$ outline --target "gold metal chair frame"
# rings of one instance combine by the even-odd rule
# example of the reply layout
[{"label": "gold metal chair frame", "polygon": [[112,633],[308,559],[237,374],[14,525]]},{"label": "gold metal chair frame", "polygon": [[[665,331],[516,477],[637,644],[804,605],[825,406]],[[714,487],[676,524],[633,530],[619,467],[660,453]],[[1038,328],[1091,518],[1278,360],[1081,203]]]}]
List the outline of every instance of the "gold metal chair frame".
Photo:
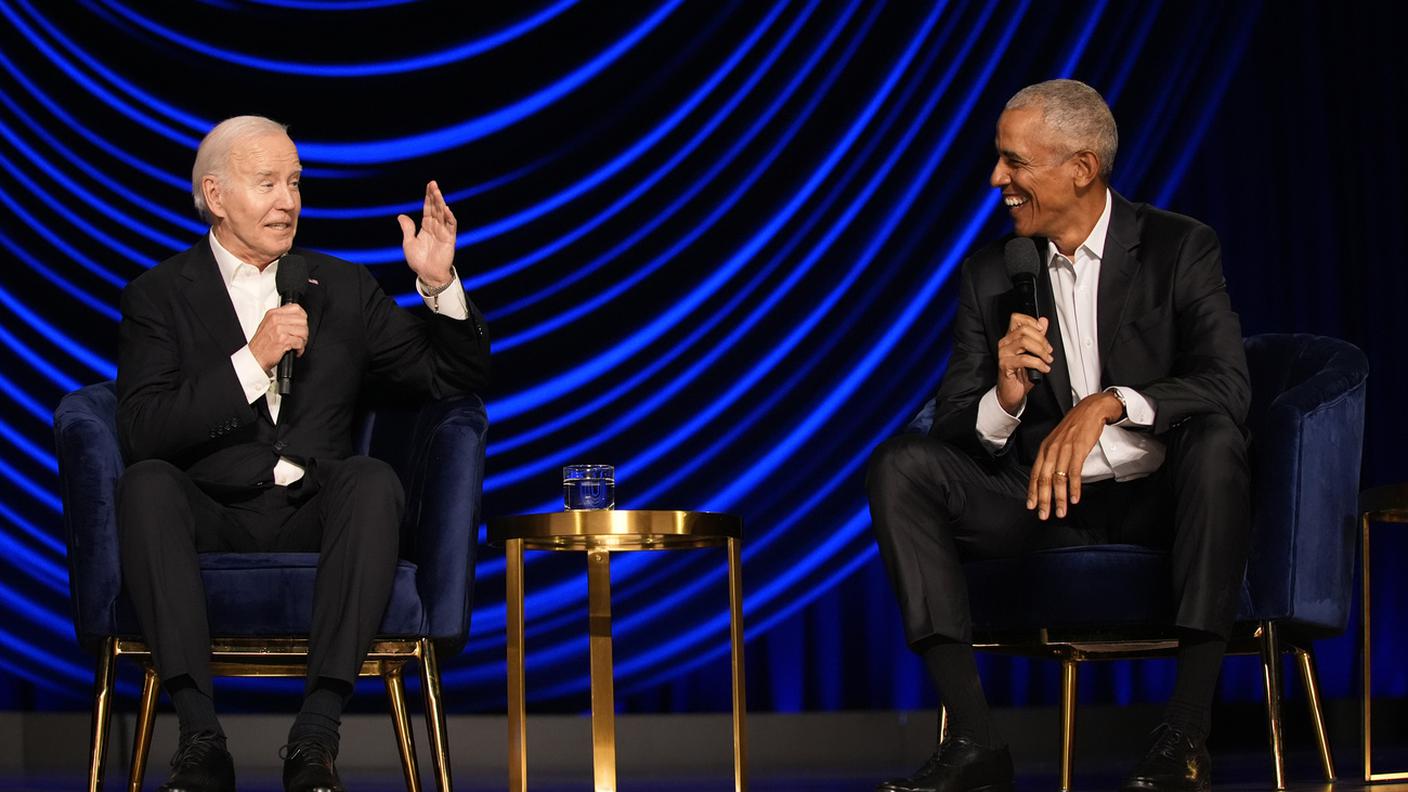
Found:
[{"label": "gold metal chair frame", "polygon": [[[375,640],[359,671],[360,676],[381,676],[386,687],[408,792],[421,792],[413,734],[405,699],[404,665],[413,659],[419,662],[425,698],[427,723],[437,792],[451,792],[448,740],[439,673],[434,646],[429,638]],[[130,792],[140,792],[148,758],[159,692],[159,682],[149,648],[141,641],[110,637],[102,645],[95,682],[96,692],[92,723],[89,792],[99,792],[103,785],[108,735],[115,690],[117,658],[125,656],[141,661],[145,673],[134,738],[129,787]],[[212,641],[211,668],[215,676],[246,677],[300,677],[306,675],[308,642],[305,638],[231,638]]]},{"label": "gold metal chair frame", "polygon": [[681,511],[605,510],[597,511],[570,511],[489,519],[489,543],[506,548],[509,762],[509,792],[527,792],[524,649],[524,550],[585,551],[588,556],[588,616],[594,781],[597,792],[613,792],[617,789],[610,595],[610,556],[612,552],[696,548],[725,546],[728,555],[732,676],[734,779],[736,792],[746,792],[746,740],[741,567],[742,519],[726,514]]},{"label": "gold metal chair frame", "polygon": [[[1177,639],[1161,636],[1130,640],[1093,632],[1084,634],[1073,631],[1050,631],[1043,629],[1032,635],[978,635],[974,648],[1001,653],[1054,659],[1062,663],[1062,692],[1059,710],[1062,736],[1060,768],[1060,787],[1063,792],[1072,790],[1079,664],[1094,660],[1139,659],[1170,656],[1177,650]],[[1234,636],[1229,643],[1228,654],[1259,654],[1262,661],[1268,720],[1268,734],[1274,761],[1276,789],[1285,789],[1285,759],[1282,735],[1280,654],[1287,652],[1294,654],[1307,694],[1323,771],[1327,782],[1336,781],[1311,646],[1281,640],[1275,623],[1259,621],[1251,631]],[[948,714],[940,710],[939,741],[946,736]]]},{"label": "gold metal chair frame", "polygon": [[1363,781],[1368,782],[1408,780],[1408,771],[1374,773],[1372,769],[1371,648],[1371,577],[1370,527],[1373,522],[1408,524],[1408,484],[1398,484],[1371,489],[1361,494],[1360,502],[1361,520],[1361,633],[1362,675],[1361,709],[1362,723]]}]

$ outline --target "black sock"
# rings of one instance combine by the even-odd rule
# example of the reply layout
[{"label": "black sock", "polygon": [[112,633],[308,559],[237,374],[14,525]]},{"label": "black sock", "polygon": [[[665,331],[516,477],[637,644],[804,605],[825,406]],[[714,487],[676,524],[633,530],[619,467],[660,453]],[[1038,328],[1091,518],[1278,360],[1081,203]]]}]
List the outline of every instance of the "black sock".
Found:
[{"label": "black sock", "polygon": [[943,638],[932,639],[920,652],[949,717],[949,734],[954,737],[962,737],[984,746],[992,745],[991,713],[983,692],[972,645]]},{"label": "black sock", "polygon": [[1206,737],[1211,728],[1211,707],[1227,644],[1226,640],[1214,634],[1201,631],[1181,629],[1179,633],[1178,666],[1175,688],[1164,715],[1164,720],[1174,727]]},{"label": "black sock", "polygon": [[164,684],[175,708],[178,718],[180,737],[184,739],[201,732],[213,732],[223,739],[225,735],[216,715],[212,699],[198,688],[190,675],[181,675],[168,680]]},{"label": "black sock", "polygon": [[306,740],[313,740],[327,747],[336,755],[340,739],[339,731],[341,714],[352,693],[352,685],[342,680],[320,677],[306,697],[289,733],[288,742],[292,744]]}]

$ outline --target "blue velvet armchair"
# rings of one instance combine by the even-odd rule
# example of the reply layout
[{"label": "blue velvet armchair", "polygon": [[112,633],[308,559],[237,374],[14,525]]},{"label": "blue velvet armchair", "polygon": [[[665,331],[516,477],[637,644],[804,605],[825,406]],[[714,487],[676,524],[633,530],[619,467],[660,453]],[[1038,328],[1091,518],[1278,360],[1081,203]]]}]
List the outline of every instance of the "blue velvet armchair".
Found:
[{"label": "blue velvet armchair", "polygon": [[[1267,334],[1245,340],[1253,391],[1249,420],[1253,497],[1253,538],[1231,650],[1262,655],[1267,695],[1268,725],[1278,790],[1285,787],[1280,708],[1280,654],[1293,652],[1308,694],[1324,773],[1333,782],[1334,772],[1317,686],[1310,640],[1344,631],[1351,601],[1367,363],[1362,351],[1344,341],[1307,335]],[[976,644],[989,650],[1054,658],[1063,663],[1061,788],[1071,789],[1078,663],[1089,660],[1157,656],[1175,649],[1168,555],[1161,551],[1133,545],[1100,545],[1046,550],[1018,557],[967,563]],[[932,400],[910,424],[907,430],[926,433],[934,418]]]},{"label": "blue velvet armchair", "polygon": [[[356,452],[382,458],[398,471],[407,496],[401,558],[380,632],[360,673],[381,676],[386,684],[408,790],[421,789],[401,673],[406,662],[419,661],[437,786],[443,792],[451,788],[446,730],[436,653],[459,653],[468,635],[487,423],[482,401],[472,396],[413,406],[386,406],[365,410],[357,423]],[[79,642],[98,653],[89,789],[101,790],[117,658],[127,654],[141,660],[146,668],[131,769],[131,789],[141,789],[160,686],[121,584],[114,503],[117,482],[124,469],[116,431],[115,385],[108,381],[71,392],[59,403],[55,418],[74,622]],[[317,555],[313,553],[207,554],[200,556],[212,634],[212,668],[218,676],[295,676],[304,674]]]}]

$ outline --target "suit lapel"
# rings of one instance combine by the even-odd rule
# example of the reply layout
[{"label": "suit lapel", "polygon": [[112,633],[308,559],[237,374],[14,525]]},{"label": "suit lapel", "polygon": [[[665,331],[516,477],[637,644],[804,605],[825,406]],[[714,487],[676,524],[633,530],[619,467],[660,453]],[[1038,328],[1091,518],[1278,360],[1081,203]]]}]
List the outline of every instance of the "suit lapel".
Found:
[{"label": "suit lapel", "polygon": [[1137,218],[1133,206],[1112,190],[1112,207],[1104,254],[1101,264],[1097,301],[1097,317],[1100,360],[1103,380],[1117,331],[1124,321],[1125,310],[1141,265],[1137,256],[1138,240]]},{"label": "suit lapel", "polygon": [[309,334],[307,349],[311,352],[325,308],[325,292],[319,284],[315,283],[319,266],[317,259],[308,258],[308,272],[310,281],[300,302],[308,316]]},{"label": "suit lapel", "polygon": [[1049,319],[1046,337],[1053,348],[1051,372],[1044,380],[1053,397],[1060,406],[1063,414],[1073,408],[1068,366],[1063,344],[1059,318],[1055,306],[1054,295],[1049,265],[1046,260],[1048,252],[1048,240],[1039,238],[1034,240],[1042,260],[1038,282],[1042,309]]},{"label": "suit lapel", "polygon": [[194,313],[209,332],[220,349],[227,354],[232,354],[247,343],[228,291],[216,262],[208,239],[204,239],[192,248],[183,267],[182,275],[188,282],[182,293]]}]

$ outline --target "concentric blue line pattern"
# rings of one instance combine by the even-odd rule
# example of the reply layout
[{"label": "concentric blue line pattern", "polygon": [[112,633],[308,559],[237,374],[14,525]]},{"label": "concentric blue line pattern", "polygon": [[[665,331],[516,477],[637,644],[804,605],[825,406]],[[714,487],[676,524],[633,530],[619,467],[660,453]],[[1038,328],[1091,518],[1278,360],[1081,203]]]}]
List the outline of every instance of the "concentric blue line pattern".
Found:
[{"label": "concentric blue line pattern", "polygon": [[[444,8],[405,0],[216,0],[158,11],[128,0],[0,1],[0,334],[0,703],[83,708],[93,665],[73,643],[50,414],[65,391],[115,376],[118,294],[133,276],[200,239],[205,229],[190,209],[189,176],[196,142],[212,122],[252,111],[289,123],[306,169],[299,242],[365,264],[403,305],[419,304],[400,254],[396,212],[416,212],[426,180],[438,179],[459,218],[458,268],[497,340],[485,503],[491,516],[558,507],[558,468],[571,461],[616,463],[619,506],[726,510],[744,516],[750,700],[756,709],[919,707],[933,699],[908,651],[872,539],[862,483],[870,449],[904,425],[935,388],[947,361],[957,270],[967,252],[1008,229],[988,180],[994,123],[1006,98],[1023,85],[1061,75],[1086,80],[1107,95],[1121,124],[1116,189],[1181,211],[1222,206],[1209,190],[1204,145],[1226,133],[1227,96],[1245,96],[1244,64],[1267,45],[1261,4],[1169,3],[799,0],[728,2],[557,0]],[[722,552],[624,553],[613,561],[620,706],[638,711],[726,709],[726,576]],[[585,565],[578,554],[530,554],[527,567],[528,695],[536,708],[575,710],[586,703]],[[441,660],[450,703],[458,711],[492,711],[504,705],[503,556],[481,547],[470,641],[461,656]],[[1116,664],[1087,676],[1086,695],[1120,703],[1160,698],[1170,683],[1166,667]],[[999,704],[1054,701],[1055,675],[1039,664],[985,658],[991,698]],[[262,707],[299,683],[237,681],[243,706]],[[1345,694],[1333,678],[1350,660],[1321,656],[1329,694]],[[1232,671],[1224,695],[1254,698]],[[1408,693],[1408,680],[1385,677],[1385,693]],[[1235,299],[1240,264],[1228,258]]]}]

